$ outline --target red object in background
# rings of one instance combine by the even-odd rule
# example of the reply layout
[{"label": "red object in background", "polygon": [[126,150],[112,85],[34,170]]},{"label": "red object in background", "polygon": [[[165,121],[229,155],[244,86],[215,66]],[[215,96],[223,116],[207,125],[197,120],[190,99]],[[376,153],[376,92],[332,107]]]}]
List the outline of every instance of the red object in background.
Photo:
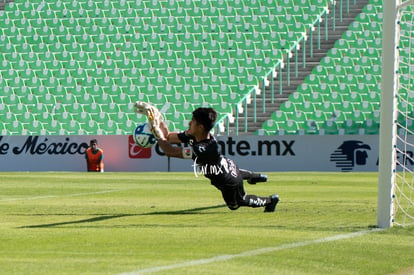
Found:
[{"label": "red object in background", "polygon": [[134,140],[132,135],[131,134],[128,138],[128,150],[129,158],[136,159],[151,158],[151,151],[152,153],[151,147],[149,148],[143,148],[136,144]]}]

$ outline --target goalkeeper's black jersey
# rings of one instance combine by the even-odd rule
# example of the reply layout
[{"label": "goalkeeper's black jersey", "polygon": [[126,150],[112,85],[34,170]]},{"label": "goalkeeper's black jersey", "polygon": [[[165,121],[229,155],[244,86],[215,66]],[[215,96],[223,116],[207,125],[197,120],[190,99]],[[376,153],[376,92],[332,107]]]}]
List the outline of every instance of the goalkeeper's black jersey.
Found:
[{"label": "goalkeeper's black jersey", "polygon": [[234,179],[238,177],[238,169],[233,161],[225,157],[221,154],[219,145],[215,137],[210,134],[210,138],[197,142],[193,136],[189,135],[185,132],[183,132],[178,134],[179,139],[183,142],[191,146],[193,151],[192,158],[196,164],[199,172],[211,180],[213,184],[224,183],[228,183],[233,184]]}]

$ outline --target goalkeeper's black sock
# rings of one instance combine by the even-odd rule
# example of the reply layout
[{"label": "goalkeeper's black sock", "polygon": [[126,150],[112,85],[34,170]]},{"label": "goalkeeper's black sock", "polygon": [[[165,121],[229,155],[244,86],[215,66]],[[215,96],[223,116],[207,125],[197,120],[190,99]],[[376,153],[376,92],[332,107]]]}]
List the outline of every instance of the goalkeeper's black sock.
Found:
[{"label": "goalkeeper's black sock", "polygon": [[244,199],[245,205],[248,206],[256,208],[254,207],[262,207],[270,203],[271,201],[272,200],[268,197],[261,197],[254,195],[246,195]]}]

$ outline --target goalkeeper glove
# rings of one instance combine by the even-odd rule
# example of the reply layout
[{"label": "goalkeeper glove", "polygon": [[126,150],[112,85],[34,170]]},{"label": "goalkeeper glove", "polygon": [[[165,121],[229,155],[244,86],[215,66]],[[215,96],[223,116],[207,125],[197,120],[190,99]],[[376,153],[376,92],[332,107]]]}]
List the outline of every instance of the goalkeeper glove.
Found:
[{"label": "goalkeeper glove", "polygon": [[151,132],[157,140],[165,138],[164,135],[163,131],[162,131],[158,125],[154,125],[153,123],[149,122],[149,127],[151,131]]},{"label": "goalkeeper glove", "polygon": [[150,122],[156,125],[159,125],[162,120],[163,122],[163,117],[159,110],[155,107],[148,103],[140,101],[136,101],[134,105],[135,111],[137,113],[142,114],[147,116],[149,122]]},{"label": "goalkeeper glove", "polygon": [[159,126],[163,120],[163,117],[159,110],[155,107],[150,104],[145,102],[138,101],[134,103],[135,112],[141,114],[142,114],[147,116],[149,127],[152,133],[157,140],[165,137],[162,131]]}]

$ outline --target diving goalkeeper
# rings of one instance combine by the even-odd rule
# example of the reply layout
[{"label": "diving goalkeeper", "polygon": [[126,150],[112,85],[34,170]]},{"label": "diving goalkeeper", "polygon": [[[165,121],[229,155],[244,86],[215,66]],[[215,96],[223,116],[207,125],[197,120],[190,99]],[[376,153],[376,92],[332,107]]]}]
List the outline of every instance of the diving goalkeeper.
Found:
[{"label": "diving goalkeeper", "polygon": [[[147,103],[138,101],[134,104],[136,112],[147,116],[151,130],[157,140],[158,144],[164,152],[166,156],[187,159],[193,159],[197,166],[202,168],[205,177],[210,179],[211,184],[221,191],[224,200],[228,208],[232,210],[237,210],[240,206],[255,207],[264,207],[264,212],[274,212],[279,199],[278,195],[274,194],[268,197],[261,197],[254,195],[245,193],[243,182],[245,178],[249,184],[254,184],[267,181],[267,176],[238,168],[234,161],[221,155],[217,141],[210,131],[214,126],[216,122],[217,114],[213,108],[207,108],[203,107],[195,109],[192,114],[192,118],[189,124],[189,130],[181,132],[170,132],[163,121],[162,116],[158,109]],[[171,145],[181,143],[188,144],[188,147],[180,147]]]}]

